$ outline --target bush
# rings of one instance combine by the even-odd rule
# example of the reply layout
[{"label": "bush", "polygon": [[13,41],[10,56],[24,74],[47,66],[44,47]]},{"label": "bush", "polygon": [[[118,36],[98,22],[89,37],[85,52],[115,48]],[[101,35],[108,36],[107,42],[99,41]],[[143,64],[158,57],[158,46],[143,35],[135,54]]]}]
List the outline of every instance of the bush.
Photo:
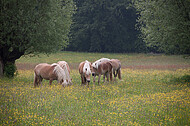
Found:
[{"label": "bush", "polygon": [[6,64],[4,70],[4,74],[5,76],[11,78],[9,77],[13,77],[16,71],[16,67],[15,64],[11,63],[7,63],[9,64]]}]

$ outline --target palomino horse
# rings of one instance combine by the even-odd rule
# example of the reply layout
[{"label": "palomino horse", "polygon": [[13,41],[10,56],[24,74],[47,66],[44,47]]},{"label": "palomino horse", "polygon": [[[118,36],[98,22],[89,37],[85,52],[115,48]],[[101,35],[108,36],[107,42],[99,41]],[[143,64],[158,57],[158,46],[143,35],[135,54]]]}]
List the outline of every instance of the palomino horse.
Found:
[{"label": "palomino horse", "polygon": [[99,63],[109,61],[111,60],[107,58],[102,58],[96,61],[92,64],[92,67],[98,69],[98,67]]},{"label": "palomino horse", "polygon": [[88,84],[89,87],[91,72],[91,63],[90,62],[86,60],[86,61],[80,63],[79,66],[79,72],[81,76],[82,85],[83,84],[89,83]]},{"label": "palomino horse", "polygon": [[40,64],[39,64],[35,67],[34,72],[34,87],[39,86],[37,85],[41,84],[42,80],[44,79],[49,80],[49,81],[50,86],[53,80],[58,80],[59,83],[64,86],[70,85],[70,84],[66,79],[65,71],[60,67],[61,66],[55,63],[50,65],[46,63],[42,63]]},{"label": "palomino horse", "polygon": [[72,79],[70,77],[70,69],[68,63],[65,61],[59,61],[58,63],[65,72],[66,74],[66,79],[72,86]]},{"label": "palomino horse", "polygon": [[108,82],[109,80],[109,73],[110,75],[110,79],[112,82],[112,66],[110,61],[106,61],[104,62],[99,62],[98,64],[98,68],[94,67],[93,66],[92,72],[92,76],[94,76],[94,81],[93,79],[95,85],[95,76],[98,75],[99,76],[98,80],[98,84],[99,84],[101,75],[103,75],[104,81],[105,83],[105,75],[107,79]]},{"label": "palomino horse", "polygon": [[67,62],[65,61],[58,61],[58,63],[63,69],[66,65],[66,67],[70,75],[70,68]]},{"label": "palomino horse", "polygon": [[110,61],[112,65],[112,68],[114,76],[114,79],[115,81],[118,74],[118,77],[121,81],[121,62],[117,59],[111,59]]}]

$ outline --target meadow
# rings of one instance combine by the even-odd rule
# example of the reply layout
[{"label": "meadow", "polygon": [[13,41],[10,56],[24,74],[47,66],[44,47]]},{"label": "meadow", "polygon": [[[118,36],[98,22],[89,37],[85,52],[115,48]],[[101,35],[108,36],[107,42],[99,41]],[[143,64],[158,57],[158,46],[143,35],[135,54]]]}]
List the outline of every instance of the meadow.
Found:
[{"label": "meadow", "polygon": [[[30,56],[22,57],[16,61],[18,71],[16,76],[12,79],[6,78],[0,78],[0,125],[133,125],[137,126],[144,125],[175,125],[184,126],[190,124],[190,59],[185,58],[181,55],[173,55],[169,56],[165,55],[145,54],[120,54],[86,53],[64,52],[60,52],[48,56],[41,54],[39,56],[31,57]],[[77,69],[80,62],[86,60],[86,59],[92,62],[103,57],[112,58],[116,58],[120,60],[122,64],[122,81],[117,79],[116,82],[103,83],[102,79],[100,85],[98,85],[96,80],[95,86],[91,81],[89,88],[85,86],[81,86],[80,76]],[[64,60],[68,62],[71,68],[71,74],[73,85],[64,88],[55,81],[54,80],[52,86],[48,85],[48,81],[44,80],[43,79],[42,86],[35,88],[33,86],[33,69],[36,64],[44,62],[51,63],[56,62],[62,60]]]}]

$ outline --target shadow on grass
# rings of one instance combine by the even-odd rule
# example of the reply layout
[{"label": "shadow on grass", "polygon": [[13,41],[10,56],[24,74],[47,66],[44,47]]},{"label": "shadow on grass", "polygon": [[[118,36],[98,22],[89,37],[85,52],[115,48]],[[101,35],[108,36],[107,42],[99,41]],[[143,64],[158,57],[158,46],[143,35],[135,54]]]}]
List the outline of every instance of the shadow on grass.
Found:
[{"label": "shadow on grass", "polygon": [[188,87],[190,87],[190,75],[183,75],[185,76],[177,77],[176,77],[170,80],[170,82],[177,84],[187,84]]}]

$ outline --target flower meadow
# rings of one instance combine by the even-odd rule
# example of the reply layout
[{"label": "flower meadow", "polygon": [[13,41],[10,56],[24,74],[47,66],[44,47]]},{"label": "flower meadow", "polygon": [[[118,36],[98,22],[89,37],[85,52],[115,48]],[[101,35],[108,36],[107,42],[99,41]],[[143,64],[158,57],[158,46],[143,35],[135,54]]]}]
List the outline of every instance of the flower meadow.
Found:
[{"label": "flower meadow", "polygon": [[85,86],[81,86],[80,76],[77,69],[72,69],[71,74],[73,85],[64,88],[55,81],[53,81],[52,85],[49,85],[47,80],[42,80],[42,86],[35,88],[33,86],[33,69],[25,70],[18,70],[18,75],[11,79],[1,77],[0,82],[0,125],[138,125],[190,125],[190,68],[173,70],[143,69],[132,69],[126,68],[122,70],[122,80],[117,79],[115,82],[101,82],[99,86],[96,81],[95,86],[91,81],[89,88]]}]

